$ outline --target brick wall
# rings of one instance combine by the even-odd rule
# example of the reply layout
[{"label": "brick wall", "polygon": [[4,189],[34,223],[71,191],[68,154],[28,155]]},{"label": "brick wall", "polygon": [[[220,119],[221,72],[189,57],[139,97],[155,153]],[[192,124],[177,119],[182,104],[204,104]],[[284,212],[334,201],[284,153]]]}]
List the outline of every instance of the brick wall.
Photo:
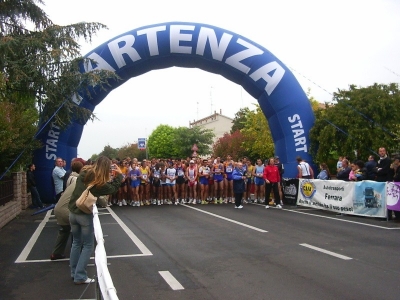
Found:
[{"label": "brick wall", "polygon": [[24,172],[17,172],[13,174],[13,179],[14,199],[3,206],[0,206],[0,229],[20,214],[21,210],[25,210],[27,208],[31,205],[31,195],[27,192],[27,188],[26,173]]}]

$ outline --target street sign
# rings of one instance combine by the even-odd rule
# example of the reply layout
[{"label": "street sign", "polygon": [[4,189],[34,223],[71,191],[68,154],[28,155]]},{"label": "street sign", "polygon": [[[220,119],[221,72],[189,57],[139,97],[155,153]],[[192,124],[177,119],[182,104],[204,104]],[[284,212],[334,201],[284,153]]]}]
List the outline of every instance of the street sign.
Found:
[{"label": "street sign", "polygon": [[146,139],[144,138],[138,138],[138,148],[139,150],[143,150],[146,149]]}]

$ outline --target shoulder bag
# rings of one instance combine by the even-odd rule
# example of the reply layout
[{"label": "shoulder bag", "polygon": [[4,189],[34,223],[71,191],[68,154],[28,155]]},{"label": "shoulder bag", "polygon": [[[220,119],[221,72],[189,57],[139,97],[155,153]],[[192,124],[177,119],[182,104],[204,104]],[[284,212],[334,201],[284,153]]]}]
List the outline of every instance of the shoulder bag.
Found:
[{"label": "shoulder bag", "polygon": [[76,206],[82,211],[87,214],[92,214],[93,210],[93,205],[96,203],[97,199],[90,191],[90,190],[93,186],[94,185],[89,185],[87,188],[77,200],[76,202]]}]

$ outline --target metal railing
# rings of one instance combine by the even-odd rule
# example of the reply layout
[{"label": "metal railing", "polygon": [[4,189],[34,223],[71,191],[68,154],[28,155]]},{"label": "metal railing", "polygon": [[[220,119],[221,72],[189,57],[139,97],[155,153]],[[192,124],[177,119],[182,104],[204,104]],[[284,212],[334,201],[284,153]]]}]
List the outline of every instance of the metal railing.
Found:
[{"label": "metal railing", "polygon": [[0,180],[0,206],[4,205],[14,199],[14,195],[13,180],[12,176],[8,176],[10,177],[5,177]]}]

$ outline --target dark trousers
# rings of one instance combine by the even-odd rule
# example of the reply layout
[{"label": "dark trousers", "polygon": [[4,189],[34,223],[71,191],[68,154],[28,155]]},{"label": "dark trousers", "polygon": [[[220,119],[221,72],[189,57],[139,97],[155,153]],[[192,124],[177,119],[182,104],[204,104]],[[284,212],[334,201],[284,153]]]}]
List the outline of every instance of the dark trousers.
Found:
[{"label": "dark trousers", "polygon": [[237,207],[241,205],[242,200],[243,196],[243,193],[236,193],[234,194],[235,198],[235,204]]},{"label": "dark trousers", "polygon": [[43,208],[43,205],[41,201],[40,196],[38,192],[36,187],[31,186],[29,189],[30,189],[32,200],[32,205],[35,207]]},{"label": "dark trousers", "polygon": [[53,254],[60,255],[64,255],[65,249],[67,245],[69,238],[71,230],[71,226],[69,225],[60,225],[60,229],[59,229],[55,245],[53,252]]},{"label": "dark trousers", "polygon": [[279,193],[278,184],[277,182],[273,183],[270,182],[265,184],[265,203],[267,206],[269,202],[269,198],[271,191],[272,190],[274,194],[275,203],[278,204],[280,204],[280,197]]}]

